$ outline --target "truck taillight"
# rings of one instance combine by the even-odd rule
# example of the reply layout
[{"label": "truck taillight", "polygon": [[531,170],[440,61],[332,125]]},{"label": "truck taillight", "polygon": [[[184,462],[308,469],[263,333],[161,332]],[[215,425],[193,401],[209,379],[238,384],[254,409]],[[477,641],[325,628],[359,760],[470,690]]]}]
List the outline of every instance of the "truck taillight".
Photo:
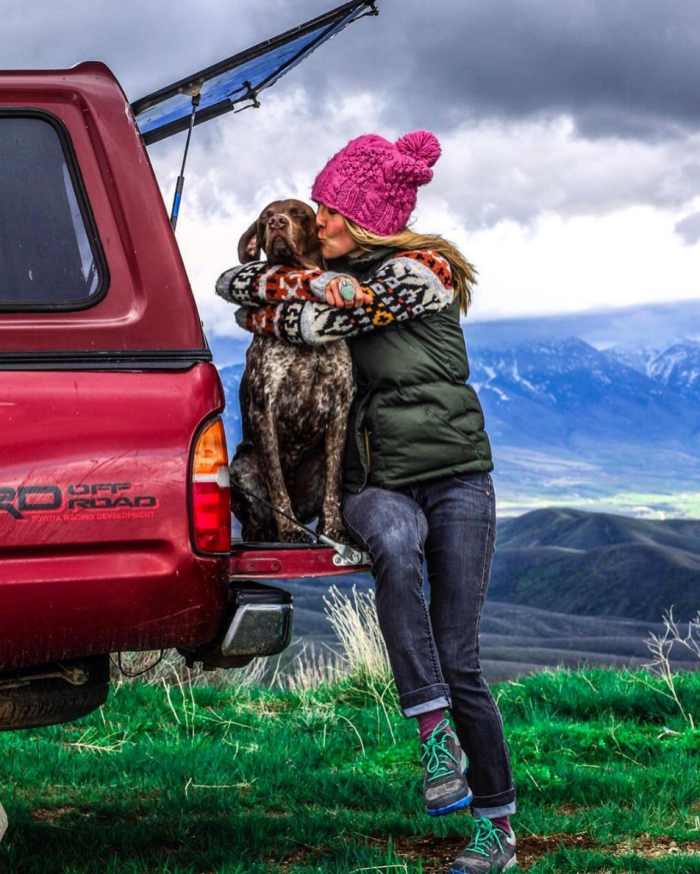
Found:
[{"label": "truck taillight", "polygon": [[230,551],[231,543],[231,504],[228,459],[223,421],[218,417],[202,430],[195,445],[192,464],[192,501],[194,544],[199,551],[217,553]]}]

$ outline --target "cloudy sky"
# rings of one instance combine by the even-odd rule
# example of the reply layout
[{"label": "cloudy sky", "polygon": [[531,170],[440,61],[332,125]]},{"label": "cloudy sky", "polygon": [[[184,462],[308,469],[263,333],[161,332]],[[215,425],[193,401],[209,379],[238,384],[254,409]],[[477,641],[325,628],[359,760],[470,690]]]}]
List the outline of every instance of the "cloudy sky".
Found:
[{"label": "cloudy sky", "polygon": [[[482,319],[599,309],[700,297],[700,4],[681,0],[378,0],[381,15],[352,25],[261,96],[261,109],[223,116],[195,130],[177,234],[207,331],[236,335],[230,306],[215,298],[212,287],[219,273],[234,263],[237,239],[266,202],[284,195],[307,199],[312,179],[327,159],[351,138],[370,131],[394,140],[411,129],[434,130],[444,147],[432,182],[420,191],[414,229],[440,232],[458,244],[479,269],[480,281],[470,317]],[[67,67],[87,59],[107,62],[133,100],[339,5],[331,0],[103,0],[4,0],[0,50],[5,68]],[[180,165],[184,134],[149,148],[168,205]]]}]

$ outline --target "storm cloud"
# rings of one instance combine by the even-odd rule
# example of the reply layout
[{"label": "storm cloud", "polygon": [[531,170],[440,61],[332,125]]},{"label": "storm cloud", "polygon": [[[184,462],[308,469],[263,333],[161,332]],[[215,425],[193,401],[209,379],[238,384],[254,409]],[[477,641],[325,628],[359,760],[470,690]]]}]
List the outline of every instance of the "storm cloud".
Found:
[{"label": "storm cloud", "polygon": [[[451,127],[486,119],[519,120],[535,117],[570,116],[583,136],[674,137],[696,126],[700,120],[700,102],[697,97],[700,74],[700,5],[684,0],[450,0],[376,0],[381,15],[357,22],[294,71],[295,81],[305,86],[319,110],[330,97],[372,91],[385,101],[389,120],[405,119],[415,126]],[[114,69],[132,100],[328,10],[332,0],[257,0],[253,2],[138,0],[94,0],[89,5],[77,0],[48,3],[5,0],[0,38],[4,66],[70,66],[84,59],[105,59]]]},{"label": "storm cloud", "polygon": [[[378,0],[381,16],[357,24],[325,54],[306,65],[299,75],[320,97],[346,90],[374,90],[387,97],[392,121],[403,116],[419,126],[434,124],[438,105],[442,129],[485,119],[513,120],[570,115],[582,135],[653,139],[680,135],[700,122],[700,102],[697,98],[700,75],[700,5],[684,0],[572,0],[557,3],[546,0]],[[315,11],[324,5],[313,3]]]},{"label": "storm cloud", "polygon": [[[202,313],[220,332],[235,333],[231,312],[211,292],[217,274],[234,263],[236,240],[265,202],[285,195],[308,199],[312,179],[328,158],[354,136],[372,131],[394,140],[411,129],[435,131],[444,149],[432,182],[419,192],[415,229],[444,233],[477,262],[481,276],[476,305],[482,316],[550,312],[700,295],[700,100],[700,4],[678,0],[376,0],[381,15],[357,21],[260,96],[261,109],[226,115],[195,129],[177,235]],[[102,60],[112,68],[132,101],[329,10],[341,0],[123,0],[55,0],[4,0],[0,47],[4,68],[66,68],[84,60]],[[182,133],[148,149],[169,206],[184,144]],[[595,283],[582,265],[595,265]]]}]

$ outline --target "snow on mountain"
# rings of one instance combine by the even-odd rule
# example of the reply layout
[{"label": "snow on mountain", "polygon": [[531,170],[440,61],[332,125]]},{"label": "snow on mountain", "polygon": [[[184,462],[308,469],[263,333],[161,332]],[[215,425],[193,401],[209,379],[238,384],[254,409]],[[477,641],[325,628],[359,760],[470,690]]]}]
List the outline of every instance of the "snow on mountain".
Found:
[{"label": "snow on mountain", "polygon": [[657,347],[649,345],[620,344],[605,350],[604,354],[612,360],[620,362],[644,374],[666,389],[670,389],[687,395],[700,396],[700,343],[692,340],[685,340],[668,346]]},{"label": "snow on mountain", "polygon": [[[698,360],[689,355],[664,358],[646,351],[645,356],[658,361],[658,371],[643,372],[639,359],[632,368],[616,355],[598,350],[578,338],[571,337],[563,340],[531,341],[512,346],[508,351],[479,347],[470,353],[471,381],[483,405],[487,430],[496,451],[502,448],[554,453],[574,453],[575,457],[598,458],[602,453],[625,464],[632,459],[650,461],[664,451],[688,453],[700,459],[700,408],[689,407],[684,386],[691,383],[700,394],[700,343],[691,346]],[[675,366],[667,385],[659,378],[662,360],[667,364],[666,372]]]},{"label": "snow on mountain", "polygon": [[642,343],[627,342],[614,345],[601,351],[607,356],[647,376],[651,376],[650,369],[651,364],[663,351],[667,347]]},{"label": "snow on mountain", "polygon": [[681,344],[675,344],[657,356],[650,362],[649,371],[650,376],[668,388],[700,397],[700,343],[689,341]]}]

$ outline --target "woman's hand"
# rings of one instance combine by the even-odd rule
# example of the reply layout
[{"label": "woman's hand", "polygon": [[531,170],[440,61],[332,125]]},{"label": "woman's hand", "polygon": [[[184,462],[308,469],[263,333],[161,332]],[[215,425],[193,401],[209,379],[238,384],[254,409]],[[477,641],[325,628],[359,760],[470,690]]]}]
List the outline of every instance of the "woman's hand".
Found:
[{"label": "woman's hand", "polygon": [[[371,302],[372,297],[363,290],[358,280],[353,277],[347,276],[333,278],[327,285],[325,291],[325,298],[327,303],[334,306],[345,308],[356,308]],[[346,299],[342,294],[340,290],[341,284],[348,290],[351,285],[354,292],[354,297]]]}]

